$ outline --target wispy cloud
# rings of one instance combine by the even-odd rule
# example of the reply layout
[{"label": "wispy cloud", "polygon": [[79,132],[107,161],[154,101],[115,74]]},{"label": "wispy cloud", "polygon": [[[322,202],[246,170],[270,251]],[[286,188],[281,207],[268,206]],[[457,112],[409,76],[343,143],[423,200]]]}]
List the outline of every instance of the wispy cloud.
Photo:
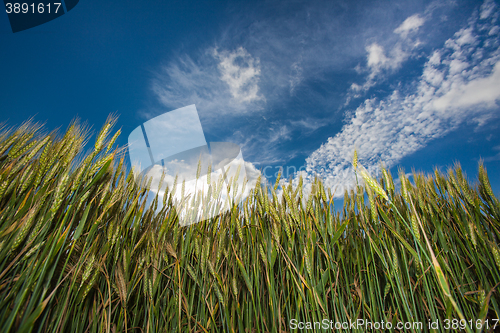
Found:
[{"label": "wispy cloud", "polygon": [[500,161],[500,146],[495,146],[497,147],[493,147],[493,151],[494,150],[498,152],[494,154],[495,155],[485,157],[483,160],[485,161],[483,162]]},{"label": "wispy cloud", "polygon": [[377,81],[384,78],[384,74],[390,74],[396,70],[400,69],[403,63],[413,56],[421,44],[421,42],[415,34],[424,23],[425,19],[418,14],[409,17],[399,26],[393,32],[400,37],[391,45],[389,50],[387,50],[377,42],[373,42],[366,47],[366,66],[362,65],[357,66],[358,72],[368,72],[364,83],[361,84],[353,83],[350,88],[351,92],[347,97],[345,105],[349,104],[352,99],[361,97],[363,93],[377,84]]},{"label": "wispy cloud", "polygon": [[499,14],[495,9],[496,9],[496,5],[494,1],[492,0],[486,0],[481,7],[480,12],[480,19],[486,19],[492,17],[493,19],[497,19]]},{"label": "wispy cloud", "polygon": [[478,14],[473,14],[467,27],[462,29],[446,42],[443,48],[433,51],[424,66],[422,75],[409,86],[395,90],[384,99],[371,98],[366,100],[356,110],[339,133],[330,139],[307,158],[307,172],[302,173],[310,184],[315,174],[322,177],[330,187],[337,187],[337,194],[342,195],[344,190],[353,186],[355,179],[350,163],[354,149],[358,151],[362,163],[371,170],[376,172],[381,162],[390,168],[404,157],[427,145],[431,140],[441,137],[453,130],[466,121],[475,121],[479,124],[482,118],[498,116],[498,102],[500,96],[500,52],[497,20],[498,10],[491,1],[486,3]]},{"label": "wispy cloud", "polygon": [[219,61],[218,67],[221,73],[220,79],[228,84],[230,93],[237,103],[244,103],[262,100],[263,96],[259,92],[259,87],[260,65],[259,60],[252,57],[243,47],[239,47],[236,51],[231,52],[225,51],[219,52],[214,49],[214,55]]},{"label": "wispy cloud", "polygon": [[400,35],[404,38],[407,38],[409,34],[416,31],[424,24],[425,20],[425,19],[418,14],[416,14],[407,18],[399,27],[394,30],[394,32]]},{"label": "wispy cloud", "polygon": [[161,103],[168,107],[174,108],[192,104],[196,104],[198,108],[205,111],[203,116],[209,119],[211,114],[217,117],[245,113],[251,106],[254,110],[260,108],[264,98],[259,91],[259,81],[260,71],[259,60],[251,56],[243,47],[233,51],[212,49],[205,50],[203,55],[194,60],[188,55],[183,56],[163,67],[161,71],[152,82],[152,88]]},{"label": "wispy cloud", "polygon": [[293,127],[298,128],[302,128],[306,131],[308,132],[312,132],[321,127],[326,126],[326,122],[319,120],[321,119],[315,119],[307,118],[307,117],[302,119],[294,121],[290,121],[290,123]]}]

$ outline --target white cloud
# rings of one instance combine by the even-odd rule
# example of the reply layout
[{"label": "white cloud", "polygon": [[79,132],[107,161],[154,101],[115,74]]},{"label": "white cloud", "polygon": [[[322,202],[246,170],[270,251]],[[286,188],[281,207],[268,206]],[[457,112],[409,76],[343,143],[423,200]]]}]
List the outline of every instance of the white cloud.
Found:
[{"label": "white cloud", "polygon": [[500,31],[500,27],[496,26],[494,27],[490,30],[488,34],[491,36],[492,35],[498,34]]},{"label": "white cloud", "polygon": [[480,17],[481,19],[485,19],[489,17],[493,14],[494,14],[494,10],[496,9],[496,5],[494,1],[492,0],[486,0],[481,7],[480,13]]},{"label": "white cloud", "polygon": [[[367,56],[366,61],[367,68],[365,70],[369,72],[365,82],[362,85],[353,83],[350,88],[352,95],[348,95],[346,105],[354,98],[359,98],[362,92],[366,91],[375,85],[378,79],[383,79],[383,73],[391,73],[400,68],[404,62],[414,55],[415,51],[421,44],[420,40],[408,37],[410,32],[416,32],[420,26],[424,25],[425,19],[416,14],[409,17],[397,28],[393,32],[399,35],[399,39],[390,46],[387,51],[377,42],[372,43],[366,47]],[[363,71],[362,67],[358,65],[356,71]]]},{"label": "white cloud", "polygon": [[469,65],[467,62],[456,59],[455,59],[451,61],[449,65],[451,74],[456,74],[461,72],[469,66]]},{"label": "white cloud", "polygon": [[[259,91],[259,83],[260,69],[259,60],[251,56],[245,49],[240,47],[235,51],[208,49],[195,61],[190,57],[185,55],[163,67],[161,71],[152,82],[152,89],[162,104],[169,108],[176,108],[188,105],[195,104],[202,117],[209,122],[222,116],[245,114],[250,109],[254,111],[260,111],[265,100]],[[148,113],[148,117],[155,116]]]},{"label": "white cloud", "polygon": [[[355,148],[358,152],[360,163],[376,174],[381,162],[390,168],[404,157],[427,145],[431,140],[441,137],[453,130],[466,121],[474,121],[479,124],[498,115],[500,92],[500,50],[497,39],[488,35],[492,27],[488,22],[472,19],[468,27],[457,32],[454,37],[448,40],[443,48],[430,55],[420,78],[405,90],[395,90],[387,97],[380,100],[374,98],[368,99],[357,108],[340,132],[325,143],[307,158],[306,182],[310,184],[315,174],[323,178],[328,186],[338,189],[337,196],[342,196],[345,189],[351,188],[356,183],[350,162]],[[372,64],[384,63],[379,50],[374,50]]]},{"label": "white cloud", "polygon": [[403,38],[407,37],[409,33],[416,31],[424,24],[425,20],[425,19],[420,16],[418,13],[407,18],[399,27],[394,30],[395,33],[400,34]]},{"label": "white cloud", "polygon": [[[441,111],[459,108],[463,108],[485,103],[485,107],[492,108],[496,106],[496,102],[500,97],[500,62],[496,62],[492,75],[485,77],[476,79],[466,83],[460,83],[453,85],[447,93],[435,100],[433,104],[434,108]],[[450,65],[450,73],[452,73]]]},{"label": "white cloud", "polygon": [[467,44],[473,44],[476,40],[477,36],[474,36],[473,31],[473,27],[468,27],[470,28],[460,30],[456,35],[454,40],[450,41],[449,41],[451,45],[455,44],[459,46],[463,46]]},{"label": "white cloud", "polygon": [[382,67],[387,63],[389,59],[385,56],[384,51],[384,50],[381,46],[376,43],[374,43],[367,47],[368,56],[367,57],[367,63],[369,67],[374,68],[378,68]]},{"label": "white cloud", "polygon": [[243,47],[239,47],[236,51],[230,52],[226,51],[220,52],[214,51],[214,56],[220,61],[218,67],[221,73],[221,80],[227,83],[232,96],[238,103],[250,102],[263,99],[263,98],[259,93],[259,87],[258,85],[260,73],[260,63],[258,58],[253,58]]}]

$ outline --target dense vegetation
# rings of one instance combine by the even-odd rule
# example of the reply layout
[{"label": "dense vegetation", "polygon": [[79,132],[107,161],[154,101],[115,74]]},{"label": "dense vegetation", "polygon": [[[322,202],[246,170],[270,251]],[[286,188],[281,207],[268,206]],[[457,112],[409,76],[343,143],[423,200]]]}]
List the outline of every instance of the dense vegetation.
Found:
[{"label": "dense vegetation", "polygon": [[[471,186],[458,165],[445,176],[437,171],[432,175],[414,174],[412,182],[402,173],[396,182],[385,169],[380,180],[373,179],[354,161],[360,181],[368,186],[346,193],[342,211],[333,209],[331,192],[317,180],[311,193],[303,193],[303,185],[267,188],[257,187],[242,205],[234,205],[230,211],[213,219],[181,228],[168,196],[159,214],[154,213],[163,204],[155,200],[151,206],[146,205],[147,182],[137,185],[125,166],[123,150],[112,148],[119,133],[110,135],[113,124],[111,119],[99,133],[92,152],[82,151],[89,136],[80,125],[74,123],[63,136],[42,133],[38,126],[31,124],[0,132],[0,331],[39,332],[274,332],[291,331],[290,321],[319,322],[326,318],[338,322],[360,319],[390,323],[453,319],[496,319],[500,312],[498,285],[500,278],[500,204],[492,192],[485,169],[479,164],[479,182]],[[402,184],[397,192],[394,183]]]}]

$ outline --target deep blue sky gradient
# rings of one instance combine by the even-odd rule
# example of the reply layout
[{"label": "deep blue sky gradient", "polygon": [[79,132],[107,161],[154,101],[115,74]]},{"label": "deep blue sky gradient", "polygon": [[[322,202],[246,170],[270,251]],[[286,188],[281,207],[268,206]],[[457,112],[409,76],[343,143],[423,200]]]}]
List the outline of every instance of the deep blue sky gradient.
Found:
[{"label": "deep blue sky gradient", "polygon": [[6,14],[0,15],[0,54],[2,79],[0,85],[1,120],[13,125],[18,124],[35,114],[35,120],[48,123],[46,128],[65,127],[77,116],[99,130],[109,113],[118,111],[124,134],[121,141],[125,145],[127,133],[136,127],[137,110],[147,106],[151,97],[149,82],[152,74],[163,61],[179,50],[205,43],[218,28],[220,20],[224,20],[224,2],[199,1],[195,4],[182,1],[158,1],[153,5],[136,2],[112,1],[87,1],[83,0],[71,11],[57,19],[29,30],[13,34]]}]

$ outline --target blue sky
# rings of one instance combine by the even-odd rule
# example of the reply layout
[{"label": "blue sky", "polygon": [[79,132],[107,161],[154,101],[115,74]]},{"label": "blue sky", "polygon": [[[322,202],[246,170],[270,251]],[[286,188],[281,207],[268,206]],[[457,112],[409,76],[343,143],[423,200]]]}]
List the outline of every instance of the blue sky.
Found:
[{"label": "blue sky", "polygon": [[139,2],[82,0],[74,9],[57,19],[37,27],[13,34],[6,14],[0,16],[0,120],[14,126],[31,117],[46,124],[46,129],[65,128],[77,116],[97,131],[110,113],[117,112],[123,133],[118,144],[126,145],[129,132],[149,119],[176,108],[196,104],[207,141],[227,141],[239,144],[246,161],[265,171],[271,180],[279,167],[283,167],[287,176],[297,177],[290,172],[299,168],[307,184],[317,173],[340,195],[353,184],[354,176],[350,164],[355,147],[362,164],[375,174],[382,162],[396,175],[398,167],[431,173],[436,166],[444,171],[458,160],[472,181],[476,179],[478,160],[484,158],[495,193],[500,194],[500,3],[496,1],[237,1],[159,1]]}]

